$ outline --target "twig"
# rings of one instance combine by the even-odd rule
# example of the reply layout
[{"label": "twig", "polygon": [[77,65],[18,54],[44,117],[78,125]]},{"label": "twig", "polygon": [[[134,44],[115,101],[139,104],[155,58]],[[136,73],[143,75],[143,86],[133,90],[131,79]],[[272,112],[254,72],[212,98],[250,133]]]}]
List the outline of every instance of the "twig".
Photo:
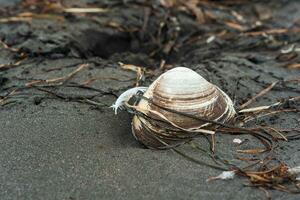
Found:
[{"label": "twig", "polygon": [[28,17],[24,18],[26,17],[10,17],[6,18],[0,18],[0,23],[4,23],[17,22],[28,22],[28,23],[32,21],[32,18]]},{"label": "twig", "polygon": [[19,52],[19,49],[11,47],[1,40],[0,39],[0,43],[4,48],[9,50],[13,52]]},{"label": "twig", "polygon": [[25,84],[26,87],[31,87],[41,83],[47,83],[49,85],[53,86],[57,86],[62,85],[75,76],[76,74],[89,66],[89,64],[80,64],[79,67],[67,75],[65,76],[51,79],[43,80],[38,80],[32,81],[28,83]]},{"label": "twig", "polygon": [[103,13],[108,11],[108,9],[101,8],[97,7],[99,8],[67,8],[63,9],[64,12],[71,13]]},{"label": "twig", "polygon": [[267,34],[276,34],[291,33],[296,33],[300,32],[300,29],[298,28],[290,29],[286,29],[282,28],[284,29],[272,29],[261,31],[257,31],[244,33],[244,35],[249,36],[257,36]]},{"label": "twig", "polygon": [[270,105],[264,106],[255,107],[247,109],[240,110],[239,113],[257,112],[258,111],[267,110],[273,107],[274,107],[285,104],[285,103],[289,102],[296,101],[300,100],[300,96],[295,96],[297,97],[292,97],[283,101],[284,102],[280,101]]},{"label": "twig", "polygon": [[9,98],[11,96],[17,93],[18,91],[18,89],[15,89],[13,90],[7,94],[7,95],[0,99],[0,105],[3,105],[5,100]]},{"label": "twig", "polygon": [[265,127],[261,127],[259,128],[265,129],[269,129],[273,131],[279,135],[280,137],[286,141],[288,141],[288,139],[279,131],[272,127],[264,126]]},{"label": "twig", "polygon": [[3,70],[8,69],[14,67],[16,67],[22,64],[22,62],[26,60],[28,58],[26,57],[14,63],[2,64],[0,64],[0,70]]},{"label": "twig", "polygon": [[278,82],[277,80],[276,82],[274,82],[271,84],[266,88],[261,91],[253,97],[239,107],[239,109],[242,109],[248,106],[249,105],[258,98],[264,95],[270,91]]},{"label": "twig", "polygon": [[268,113],[261,114],[254,117],[247,117],[242,121],[245,123],[247,123],[253,120],[256,120],[260,118],[268,116],[273,115],[280,113],[287,112],[300,112],[300,110],[298,109],[283,109],[281,110],[276,110],[272,111],[268,110],[261,110],[257,112],[261,113],[266,112]]},{"label": "twig", "polygon": [[125,69],[130,70],[136,72],[136,84],[134,85],[139,86],[139,84],[140,80],[144,77],[145,71],[146,71],[144,67],[137,66],[130,64],[125,64],[121,62],[118,63],[122,69]]}]

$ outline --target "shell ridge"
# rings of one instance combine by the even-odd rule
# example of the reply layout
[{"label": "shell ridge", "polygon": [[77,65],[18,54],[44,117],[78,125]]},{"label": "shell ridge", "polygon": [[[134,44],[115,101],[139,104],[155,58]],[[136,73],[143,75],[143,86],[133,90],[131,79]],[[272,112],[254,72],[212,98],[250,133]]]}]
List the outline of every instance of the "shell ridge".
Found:
[{"label": "shell ridge", "polygon": [[[172,110],[211,120],[223,123],[230,122],[236,113],[232,101],[228,95],[217,86],[209,82],[196,72],[190,69],[182,67],[176,67],[160,75],[149,87],[143,95],[155,103],[153,104],[143,98],[136,107],[142,110],[145,115],[149,117],[145,118],[141,117],[134,117],[132,124],[133,133],[135,138],[151,148],[168,148],[161,143],[155,137],[159,138],[163,141],[170,145],[180,143],[187,138],[192,138],[201,133],[208,133],[213,134],[214,124],[206,122],[202,122],[198,120],[172,112],[160,108],[154,105],[156,104],[164,108],[172,109]],[[167,125],[161,122],[167,122]],[[149,136],[153,133],[153,137]],[[151,120],[158,120],[158,122]]]}]

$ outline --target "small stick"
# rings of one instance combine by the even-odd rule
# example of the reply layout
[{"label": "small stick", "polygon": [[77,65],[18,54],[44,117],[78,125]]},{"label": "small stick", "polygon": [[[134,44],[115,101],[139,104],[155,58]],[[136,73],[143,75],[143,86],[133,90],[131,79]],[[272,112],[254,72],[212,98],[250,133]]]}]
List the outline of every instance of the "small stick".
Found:
[{"label": "small stick", "polygon": [[265,129],[269,129],[273,131],[279,135],[280,135],[280,137],[286,141],[288,141],[288,139],[279,131],[272,127],[261,127],[259,128]]},{"label": "small stick", "polygon": [[261,31],[257,31],[244,33],[244,35],[249,36],[257,36],[267,34],[281,34],[289,32],[292,33],[296,33],[300,32],[300,29],[298,28],[291,29],[287,29],[283,28],[284,29],[272,29]]},{"label": "small stick", "polygon": [[20,65],[20,63],[21,65],[23,61],[27,59],[26,57],[14,63],[2,64],[0,64],[0,70],[3,69],[7,69],[12,67],[16,67]]},{"label": "small stick", "polygon": [[6,99],[15,94],[18,92],[18,89],[15,89],[13,90],[8,94],[4,97],[0,99],[0,105],[3,105],[3,103]]},{"label": "small stick", "polygon": [[28,23],[32,21],[32,18],[30,17],[10,17],[6,18],[0,18],[0,23],[4,23],[15,22],[28,22]]},{"label": "small stick", "polygon": [[9,50],[13,52],[19,52],[19,49],[11,47],[8,46],[10,45],[8,45],[4,42],[1,40],[0,39],[0,44],[2,44],[4,48]]},{"label": "small stick", "polygon": [[281,110],[277,110],[273,111],[263,110],[261,111],[265,111],[268,112],[260,115],[258,115],[254,117],[249,117],[245,118],[243,122],[246,123],[250,121],[258,119],[264,117],[268,116],[273,115],[284,112],[300,112],[300,110],[298,109],[285,109]]},{"label": "small stick", "polygon": [[64,77],[56,78],[48,80],[46,80],[46,83],[50,83],[60,81],[61,79],[62,83],[62,84],[66,82],[72,78],[79,72],[85,68],[89,66],[89,64],[81,64],[79,67],[72,72],[66,76]]},{"label": "small stick", "polygon": [[136,72],[136,84],[134,85],[139,86],[139,82],[143,77],[145,73],[145,68],[143,67],[137,66],[130,64],[125,64],[121,62],[118,63],[122,69],[125,69],[130,70]]},{"label": "small stick", "polygon": [[25,84],[26,87],[30,87],[40,83],[47,83],[49,84],[58,82],[58,83],[54,85],[62,85],[72,78],[79,72],[85,68],[89,66],[89,64],[82,64],[80,65],[79,66],[79,67],[67,75],[62,77],[55,78],[46,80],[36,80],[29,82]]},{"label": "small stick", "polygon": [[297,97],[293,97],[288,99],[283,102],[280,101],[270,105],[264,106],[252,107],[252,108],[240,110],[239,113],[255,112],[258,111],[266,110],[271,108],[285,103],[291,101],[296,101],[300,100],[300,96],[295,96]]},{"label": "small stick", "polygon": [[93,7],[95,8],[66,8],[62,11],[69,13],[103,13],[108,11],[108,9],[97,7]]},{"label": "small stick", "polygon": [[249,105],[258,98],[264,95],[270,91],[278,82],[277,80],[276,82],[274,82],[271,84],[266,88],[261,91],[253,97],[239,107],[239,109],[242,109],[248,106]]}]

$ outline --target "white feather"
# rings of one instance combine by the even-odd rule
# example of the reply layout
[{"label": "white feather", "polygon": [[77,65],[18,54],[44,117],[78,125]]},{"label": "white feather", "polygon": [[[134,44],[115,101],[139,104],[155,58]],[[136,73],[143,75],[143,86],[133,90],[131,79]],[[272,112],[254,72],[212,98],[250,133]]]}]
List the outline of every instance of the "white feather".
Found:
[{"label": "white feather", "polygon": [[235,176],[235,171],[223,171],[222,173],[215,177],[211,177],[206,180],[206,181],[217,180],[219,179],[224,180],[233,179]]},{"label": "white feather", "polygon": [[110,106],[115,112],[115,114],[117,114],[117,110],[121,108],[121,107],[125,105],[126,101],[127,103],[128,101],[131,97],[139,92],[139,91],[144,92],[146,91],[147,87],[134,87],[136,88],[132,88],[127,90],[120,95],[112,106]]},{"label": "white feather", "polygon": [[235,171],[224,171],[219,175],[216,177],[219,179],[225,180],[229,179],[233,179],[235,175]]}]

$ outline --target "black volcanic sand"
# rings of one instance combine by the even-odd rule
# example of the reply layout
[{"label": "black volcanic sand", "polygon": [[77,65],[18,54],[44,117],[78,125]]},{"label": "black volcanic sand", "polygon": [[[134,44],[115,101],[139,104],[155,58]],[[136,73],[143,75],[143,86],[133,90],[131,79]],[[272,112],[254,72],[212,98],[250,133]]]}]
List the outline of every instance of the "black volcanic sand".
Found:
[{"label": "black volcanic sand", "polygon": [[[145,12],[149,11],[150,5],[146,5],[141,1],[122,3],[118,1],[77,1],[76,5],[70,1],[65,1],[66,6],[88,6],[107,7],[107,12],[95,14],[69,14],[51,10],[45,12],[52,14],[46,17],[36,16],[29,22],[0,22],[0,39],[11,47],[21,49],[17,53],[0,45],[0,64],[15,63],[21,59],[21,52],[26,53],[27,57],[19,66],[11,65],[0,69],[0,96],[5,96],[18,87],[18,92],[2,101],[0,109],[0,199],[174,199],[264,199],[266,195],[260,190],[242,186],[249,181],[243,178],[236,178],[232,180],[206,182],[207,178],[218,175],[220,171],[193,163],[170,151],[158,151],[146,149],[135,141],[130,126],[132,116],[124,112],[114,115],[112,109],[108,108],[123,91],[134,86],[136,74],[129,70],[121,69],[117,62],[140,65],[153,70],[158,69],[161,59],[165,59],[167,64],[192,68],[207,79],[227,92],[234,100],[237,106],[273,82],[298,77],[300,73],[299,69],[288,68],[286,64],[299,63],[299,52],[292,58],[280,54],[281,49],[286,49],[292,44],[300,46],[300,33],[290,32],[271,35],[248,36],[233,28],[226,26],[222,21],[235,21],[230,11],[225,9],[209,8],[220,20],[210,20],[205,24],[199,24],[191,14],[181,11],[163,8],[156,2],[151,6],[149,21],[145,23]],[[289,28],[299,26],[300,14],[300,1],[281,1],[269,3],[243,3],[226,7],[243,14],[248,32],[269,29]],[[256,148],[258,143],[253,137],[244,136],[217,135],[216,153],[236,163],[237,149]],[[300,145],[298,140],[280,143],[276,151],[277,156],[291,167],[300,165]],[[265,96],[259,99],[253,105],[267,105],[283,98],[299,95],[299,84],[289,84],[284,86],[280,84]],[[83,63],[89,63],[89,67],[85,68],[63,85],[54,87],[43,87],[44,91],[34,88],[24,88],[25,84],[34,80],[43,80],[61,77],[70,73]],[[1,20],[25,12],[41,13],[42,7],[22,7],[18,1],[6,1],[1,9]],[[280,128],[299,127],[299,112],[260,120],[257,124],[267,123]],[[184,144],[180,149],[193,156],[206,162],[213,161]],[[299,199],[299,196],[276,191],[271,191],[273,199]],[[239,148],[231,142],[235,138],[247,138],[250,140]],[[162,48],[175,38],[177,47],[171,51]],[[205,43],[209,36],[227,30],[227,34],[218,36],[210,43]],[[148,86],[162,71],[142,81],[142,85]],[[93,79],[88,88],[79,88],[78,84]],[[209,145],[203,137],[198,140],[203,148],[209,149]],[[99,102],[99,107],[83,102],[87,99]],[[263,27],[250,27],[256,20],[261,20]],[[166,24],[158,37],[159,24],[164,20]],[[181,27],[177,37],[174,32]],[[160,43],[154,40],[159,37]]]}]

